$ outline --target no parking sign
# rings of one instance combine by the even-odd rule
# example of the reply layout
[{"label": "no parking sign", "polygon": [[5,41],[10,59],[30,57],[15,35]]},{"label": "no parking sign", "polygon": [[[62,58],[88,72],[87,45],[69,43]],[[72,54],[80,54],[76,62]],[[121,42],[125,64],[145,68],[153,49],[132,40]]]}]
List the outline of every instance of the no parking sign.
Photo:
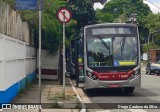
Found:
[{"label": "no parking sign", "polygon": [[65,56],[65,23],[68,23],[70,20],[72,15],[70,11],[65,7],[60,7],[62,8],[59,8],[56,15],[58,20],[62,23],[63,23],[63,94],[64,96],[62,97],[65,97],[65,78],[66,64],[65,59],[66,61]]},{"label": "no parking sign", "polygon": [[66,8],[66,7],[63,7],[59,8],[56,15],[57,15],[58,20],[62,23],[67,23],[71,20],[72,14],[69,9]]}]

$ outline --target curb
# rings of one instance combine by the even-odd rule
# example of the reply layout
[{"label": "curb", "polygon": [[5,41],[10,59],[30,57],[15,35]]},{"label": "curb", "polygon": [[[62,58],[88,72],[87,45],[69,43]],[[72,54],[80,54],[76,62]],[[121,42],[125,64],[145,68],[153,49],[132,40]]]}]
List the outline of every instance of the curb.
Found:
[{"label": "curb", "polygon": [[73,90],[74,90],[75,93],[77,97],[81,103],[81,106],[82,108],[80,112],[86,112],[86,107],[84,103],[83,102],[83,101],[79,95],[76,89],[73,85],[71,80],[69,79],[71,85]]}]

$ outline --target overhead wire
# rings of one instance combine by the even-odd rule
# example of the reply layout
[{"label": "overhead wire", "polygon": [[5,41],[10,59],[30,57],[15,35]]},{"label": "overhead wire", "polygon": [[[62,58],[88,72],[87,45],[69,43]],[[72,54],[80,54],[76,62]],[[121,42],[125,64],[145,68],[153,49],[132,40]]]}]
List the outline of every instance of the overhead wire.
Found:
[{"label": "overhead wire", "polygon": [[148,0],[143,0],[146,1],[150,3],[159,9],[160,9],[160,7],[156,5]]}]

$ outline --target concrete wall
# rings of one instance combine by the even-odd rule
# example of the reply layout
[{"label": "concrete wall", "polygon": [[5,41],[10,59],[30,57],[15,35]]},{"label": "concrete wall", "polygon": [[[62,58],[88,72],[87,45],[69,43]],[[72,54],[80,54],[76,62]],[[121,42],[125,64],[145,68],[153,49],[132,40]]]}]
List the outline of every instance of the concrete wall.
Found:
[{"label": "concrete wall", "polygon": [[[53,55],[48,52],[49,51],[43,50],[42,49],[41,60],[41,69],[42,79],[57,79],[58,77],[57,73],[58,67],[58,59],[59,61],[58,57],[59,59],[58,53],[58,51],[56,55]],[[39,69],[38,64],[38,60],[37,63],[37,73],[38,71],[38,67]],[[38,50],[37,53],[37,58],[39,58],[38,54]]]},{"label": "concrete wall", "polygon": [[3,103],[8,103],[12,101],[20,91],[20,90],[25,88],[25,86],[27,83],[27,81],[31,82],[36,76],[36,62],[35,55],[36,57],[35,48],[29,46],[30,42],[30,37],[28,24],[25,22],[23,22],[19,14],[15,11],[10,8],[10,6],[5,3],[1,1],[0,2],[0,104]]},{"label": "concrete wall", "polygon": [[13,100],[13,99],[23,87],[25,84],[26,79],[28,78],[28,80],[32,80],[33,76],[34,78],[36,74],[35,71],[36,70],[35,49],[32,47],[28,45],[30,44],[21,41],[2,34],[0,34],[0,103],[7,103]]}]

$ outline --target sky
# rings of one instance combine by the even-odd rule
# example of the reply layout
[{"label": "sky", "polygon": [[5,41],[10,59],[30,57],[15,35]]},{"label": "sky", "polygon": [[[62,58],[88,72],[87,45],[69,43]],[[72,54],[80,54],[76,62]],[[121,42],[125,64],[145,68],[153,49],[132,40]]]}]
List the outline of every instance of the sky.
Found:
[{"label": "sky", "polygon": [[[152,12],[156,14],[156,13],[160,12],[160,4],[160,0],[143,0],[146,5],[147,3],[150,8]],[[94,5],[94,9],[98,9],[96,8],[102,9],[103,7],[104,6],[99,3],[95,3]],[[154,4],[154,5],[150,4],[152,3]],[[159,8],[155,7],[158,6]],[[154,6],[155,4],[157,6]],[[109,1],[110,0],[108,0],[108,1]],[[149,2],[148,3],[148,1],[149,1]],[[150,3],[150,2],[151,2],[151,3]]]}]

